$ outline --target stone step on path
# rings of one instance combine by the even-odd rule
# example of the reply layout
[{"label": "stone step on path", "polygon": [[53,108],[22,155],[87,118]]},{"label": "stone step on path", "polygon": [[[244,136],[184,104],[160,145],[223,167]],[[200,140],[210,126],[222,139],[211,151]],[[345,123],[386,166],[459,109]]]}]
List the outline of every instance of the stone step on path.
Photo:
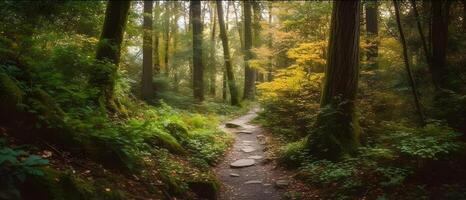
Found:
[{"label": "stone step on path", "polygon": [[240,159],[230,164],[230,167],[234,168],[238,168],[247,167],[255,165],[255,160],[253,159]]}]

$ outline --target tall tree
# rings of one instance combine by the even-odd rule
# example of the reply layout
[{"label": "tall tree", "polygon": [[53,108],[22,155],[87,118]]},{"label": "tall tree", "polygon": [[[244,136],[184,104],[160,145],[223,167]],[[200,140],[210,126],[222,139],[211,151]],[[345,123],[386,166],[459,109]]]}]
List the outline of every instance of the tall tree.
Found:
[{"label": "tall tree", "polygon": [[449,11],[449,9],[451,2],[446,0],[437,0],[432,2],[432,34],[431,39],[432,51],[432,55],[431,59],[432,63],[430,71],[433,77],[434,83],[437,88],[447,89],[451,89],[448,78],[448,70],[446,64],[446,58],[448,38]]},{"label": "tall tree", "polygon": [[115,79],[117,72],[120,59],[121,44],[122,44],[124,33],[130,6],[130,1],[108,1],[103,28],[98,46],[97,45],[96,59],[101,61],[108,62],[113,64],[109,70],[109,66],[105,66],[105,69],[96,69],[90,79],[90,83],[99,88],[100,92],[100,97],[102,97],[106,107],[113,111],[116,107],[114,99],[114,93]]},{"label": "tall tree", "polygon": [[159,74],[161,69],[160,68],[160,64],[159,45],[159,39],[160,35],[159,26],[158,27],[160,17],[159,8],[159,1],[155,1],[155,8],[154,17],[155,25],[153,25],[153,36],[154,40],[153,51],[153,68],[156,74]]},{"label": "tall tree", "polygon": [[337,159],[342,156],[354,153],[359,144],[359,137],[360,133],[358,120],[355,114],[355,102],[358,84],[359,70],[359,39],[360,1],[334,1],[332,14],[328,56],[321,102],[320,106],[321,110],[314,125],[314,131],[310,136],[308,140],[309,149],[312,154],[318,157],[329,159]]},{"label": "tall tree", "polygon": [[[268,44],[268,48],[271,49],[273,48],[273,43],[272,26],[272,18],[273,2],[269,1],[271,2],[268,2],[269,14],[268,19],[269,27]],[[267,77],[267,81],[272,81],[273,77],[272,73],[273,67],[273,56],[271,55],[270,54],[269,59]]]},{"label": "tall tree", "polygon": [[153,78],[153,66],[152,39],[153,35],[152,33],[153,23],[152,19],[153,17],[152,13],[153,7],[153,1],[144,1],[144,6],[143,11],[144,9],[143,22],[143,59],[142,82],[142,92],[141,92],[143,99],[147,100],[150,99],[153,89],[152,76]]},{"label": "tall tree", "polygon": [[226,70],[228,86],[230,91],[231,101],[231,105],[239,105],[238,94],[232,66],[231,64],[231,60],[230,56],[228,39],[227,37],[227,33],[223,16],[223,10],[222,3],[221,1],[217,1],[217,7],[218,19],[220,30],[220,35],[222,42],[223,49],[224,55],[224,62]]},{"label": "tall tree", "polygon": [[404,33],[401,25],[400,18],[399,6],[397,0],[393,0],[394,5],[397,24],[403,49],[403,57],[410,84],[412,93],[413,95],[416,108],[418,114],[420,119],[419,119],[421,124],[424,125],[425,123],[425,119],[424,114],[421,107],[418,94],[415,83],[411,68],[410,69],[409,61]]},{"label": "tall tree", "polygon": [[194,98],[200,101],[204,101],[204,83],[203,79],[204,67],[202,61],[202,33],[201,10],[201,2],[197,0],[191,0],[190,3],[190,12],[192,21],[193,41],[193,90]]},{"label": "tall tree", "polygon": [[215,86],[216,78],[216,51],[216,14],[215,10],[216,10],[212,4],[211,7],[211,24],[212,33],[211,31],[210,46],[211,46],[210,50],[210,54],[209,79],[209,93],[214,96],[215,96],[216,90],[216,84]]},{"label": "tall tree", "polygon": [[167,1],[168,2],[165,2],[164,24],[164,48],[165,52],[164,61],[165,72],[164,73],[167,78],[169,75],[169,50],[170,32],[170,6],[169,6],[171,2]]},{"label": "tall tree", "polygon": [[[261,18],[262,12],[261,14],[261,9],[260,5],[258,1],[255,0],[250,3],[252,3],[253,13],[253,26],[252,24],[253,30],[253,47],[255,48],[259,48],[261,45],[261,23],[260,25]],[[262,82],[264,79],[263,75],[259,70],[255,69],[254,71],[255,73],[255,77],[257,81]]]},{"label": "tall tree", "polygon": [[252,54],[251,50],[252,46],[252,40],[251,17],[251,2],[249,1],[244,1],[244,8],[243,12],[244,18],[244,50],[245,72],[245,79],[244,86],[243,99],[247,99],[251,100],[254,99],[255,85],[255,70],[250,67],[249,62],[252,58]]},{"label": "tall tree", "polygon": [[[177,52],[178,44],[178,22],[180,15],[179,8],[180,10],[180,3],[179,1],[175,1],[174,3],[173,1],[173,8],[171,12],[174,16],[174,18],[171,23],[172,28],[171,26],[172,44],[172,52],[173,54]],[[174,65],[175,59],[172,59],[171,62],[170,66],[171,70],[173,73],[173,87],[174,91],[178,91],[179,87],[179,73],[176,67],[178,65]]]},{"label": "tall tree", "polygon": [[366,23],[367,41],[368,45],[369,45],[367,53],[367,60],[369,63],[370,68],[375,69],[373,68],[377,68],[378,46],[378,2],[375,0],[373,1],[367,1],[365,5],[365,15]]}]

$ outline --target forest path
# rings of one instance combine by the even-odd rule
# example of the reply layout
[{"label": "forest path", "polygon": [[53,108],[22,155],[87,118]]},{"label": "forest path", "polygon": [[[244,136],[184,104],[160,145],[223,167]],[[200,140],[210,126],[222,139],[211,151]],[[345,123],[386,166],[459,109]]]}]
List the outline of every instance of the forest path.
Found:
[{"label": "forest path", "polygon": [[[215,169],[217,176],[223,185],[220,191],[219,200],[270,200],[281,199],[282,191],[278,188],[288,186],[288,180],[280,178],[285,177],[285,172],[276,169],[270,160],[268,160],[265,154],[265,141],[266,137],[264,129],[260,126],[249,123],[257,116],[259,108],[255,107],[246,114],[222,125],[223,130],[232,134],[236,137],[233,147],[230,149],[225,158]],[[234,163],[239,165],[236,167],[230,166]],[[248,165],[244,167],[238,167],[241,165]]]}]

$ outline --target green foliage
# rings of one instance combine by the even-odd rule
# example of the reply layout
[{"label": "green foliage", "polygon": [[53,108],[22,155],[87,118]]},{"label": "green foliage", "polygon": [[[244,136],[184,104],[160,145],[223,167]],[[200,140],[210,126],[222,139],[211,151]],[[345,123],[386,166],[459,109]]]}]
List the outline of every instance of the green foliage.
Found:
[{"label": "green foliage", "polygon": [[292,67],[280,71],[272,82],[268,82],[257,85],[260,92],[260,101],[264,110],[260,115],[261,120],[266,126],[270,128],[276,133],[281,133],[286,139],[293,140],[299,139],[308,134],[311,130],[311,126],[315,118],[315,114],[319,107],[319,101],[320,81],[322,74],[307,74],[302,67]]},{"label": "green foliage", "polygon": [[310,157],[306,143],[305,139],[289,143],[285,146],[281,148],[281,151],[279,155],[279,159],[280,163],[286,166],[291,168],[295,168],[301,166],[301,165],[310,161]]},{"label": "green foliage", "polygon": [[21,199],[20,189],[20,185],[25,182],[27,178],[32,177],[39,176],[43,176],[44,172],[39,167],[48,164],[48,160],[42,158],[36,155],[31,155],[22,150],[18,149],[13,149],[6,147],[2,147],[0,150],[0,189],[0,199]]}]

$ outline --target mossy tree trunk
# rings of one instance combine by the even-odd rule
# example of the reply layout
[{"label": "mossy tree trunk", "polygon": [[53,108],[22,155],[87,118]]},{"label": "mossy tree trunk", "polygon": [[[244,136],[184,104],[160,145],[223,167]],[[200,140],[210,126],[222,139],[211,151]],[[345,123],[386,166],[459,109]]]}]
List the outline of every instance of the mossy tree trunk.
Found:
[{"label": "mossy tree trunk", "polygon": [[425,119],[423,111],[421,107],[418,93],[417,89],[411,69],[409,63],[406,43],[403,30],[401,25],[400,16],[399,6],[397,0],[393,0],[394,5],[397,24],[403,49],[403,57],[411,88],[412,93],[414,98],[414,102],[416,107],[416,110],[419,116],[420,124],[424,125],[425,123]]},{"label": "mossy tree trunk", "polygon": [[195,99],[199,101],[204,101],[204,82],[203,78],[204,74],[204,67],[202,61],[202,33],[201,10],[201,1],[192,0],[190,3],[190,12],[192,21],[193,41],[193,94]]},{"label": "mossy tree trunk", "polygon": [[308,139],[308,144],[311,155],[321,158],[334,160],[346,155],[354,153],[359,145],[359,125],[358,120],[355,114],[355,100],[358,86],[359,68],[359,37],[360,1],[334,1],[332,14],[328,56],[321,102],[321,110],[314,125],[314,129]]},{"label": "mossy tree trunk", "polygon": [[144,1],[144,5],[143,28],[143,59],[142,82],[142,89],[141,94],[144,100],[149,100],[153,92],[153,85],[152,81],[153,75],[153,61],[152,42],[153,33],[152,35],[153,21],[153,17],[152,13],[153,7],[153,1]]},{"label": "mossy tree trunk", "polygon": [[367,42],[369,45],[367,53],[367,60],[371,69],[376,69],[378,65],[377,66],[378,48],[378,2],[376,1],[367,1],[365,5],[366,30],[367,38]]},{"label": "mossy tree trunk", "polygon": [[[260,47],[262,43],[261,36],[261,26],[260,22],[262,17],[261,16],[261,8],[258,1],[256,0],[254,0],[250,3],[252,3],[253,13],[253,26],[252,24],[253,32],[253,46],[254,48],[258,48]],[[261,82],[263,82],[264,81],[264,77],[262,73],[259,70],[255,69],[254,70],[256,81]]]},{"label": "mossy tree trunk", "polygon": [[[268,22],[269,24],[268,47],[271,50],[273,47],[273,43],[272,26],[272,16],[273,4],[272,2],[268,2],[269,11]],[[267,74],[267,81],[269,81],[269,82],[273,80],[272,69],[273,71],[273,57],[274,56],[270,55],[269,60]]]},{"label": "mossy tree trunk", "polygon": [[248,0],[249,1],[244,1],[244,8],[243,12],[244,18],[244,51],[245,73],[245,79],[244,86],[243,99],[247,99],[252,100],[254,99],[255,87],[255,70],[250,67],[249,62],[252,58],[252,54],[251,50],[252,46],[252,39],[251,16],[251,2]]},{"label": "mossy tree trunk", "polygon": [[230,54],[229,49],[229,45],[226,31],[225,24],[223,17],[223,10],[222,3],[221,1],[217,1],[217,8],[218,18],[220,30],[220,35],[222,42],[223,49],[224,55],[224,59],[226,71],[226,79],[229,87],[231,99],[231,105],[239,105],[238,94],[238,93],[234,76],[233,67],[232,69]]},{"label": "mossy tree trunk", "polygon": [[98,65],[100,69],[95,69],[95,72],[91,74],[90,83],[99,89],[100,93],[99,96],[100,102],[104,103],[107,108],[114,111],[116,107],[114,99],[114,89],[116,76],[120,59],[121,46],[123,38],[131,1],[108,1],[103,28],[98,46],[97,45],[96,60],[113,64],[112,66],[107,65]]}]

